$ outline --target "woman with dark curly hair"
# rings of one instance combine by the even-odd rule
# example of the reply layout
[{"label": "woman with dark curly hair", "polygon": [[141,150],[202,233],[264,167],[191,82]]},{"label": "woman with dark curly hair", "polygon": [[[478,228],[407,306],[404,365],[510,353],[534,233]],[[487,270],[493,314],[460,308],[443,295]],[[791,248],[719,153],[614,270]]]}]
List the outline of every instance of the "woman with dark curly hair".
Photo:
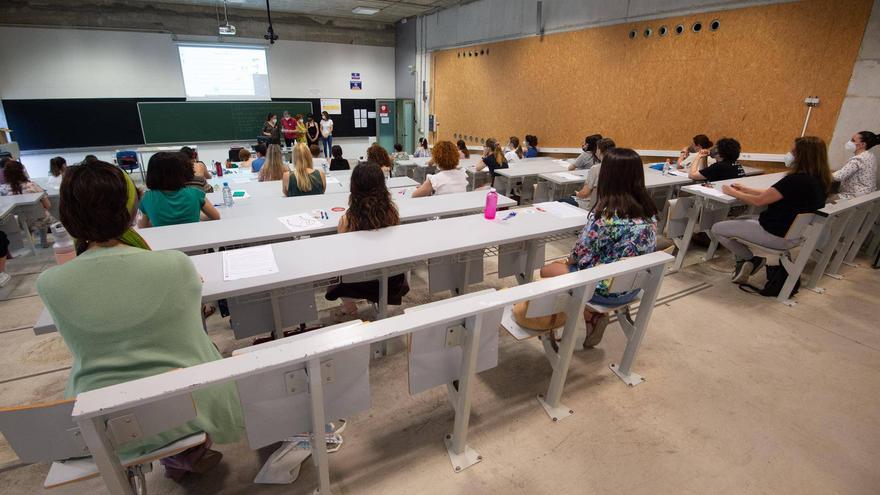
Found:
[{"label": "woman with dark curly hair", "polygon": [[[357,165],[353,170],[350,182],[349,208],[339,221],[338,232],[342,233],[369,230],[375,230],[400,224],[399,214],[385,183],[385,176],[380,167],[374,163],[368,162]],[[366,299],[376,304],[379,299],[379,280],[372,280],[363,282],[337,284],[328,289],[325,297],[330,301],[343,297],[343,315],[353,316],[357,314],[356,299]],[[404,274],[399,274],[388,278],[388,304],[400,305],[403,296],[410,291]]]},{"label": "woman with dark curly hair", "polygon": [[393,162],[388,152],[382,146],[377,143],[373,143],[367,150],[367,162],[379,165],[386,176],[390,173],[393,167]]},{"label": "woman with dark curly hair", "polygon": [[459,159],[458,149],[451,141],[440,141],[434,144],[432,159],[440,170],[438,173],[428,175],[424,183],[411,194],[413,198],[428,196],[434,194],[445,194],[465,192],[468,184],[466,172],[458,167]]}]

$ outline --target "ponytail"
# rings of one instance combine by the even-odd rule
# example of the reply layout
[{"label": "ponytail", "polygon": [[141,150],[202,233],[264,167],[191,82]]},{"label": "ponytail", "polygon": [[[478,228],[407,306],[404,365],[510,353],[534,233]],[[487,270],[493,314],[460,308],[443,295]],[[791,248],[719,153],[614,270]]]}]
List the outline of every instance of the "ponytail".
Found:
[{"label": "ponytail", "polygon": [[866,146],[866,150],[870,149],[874,146],[880,144],[880,135],[874,133],[869,131],[861,131],[858,133]]}]

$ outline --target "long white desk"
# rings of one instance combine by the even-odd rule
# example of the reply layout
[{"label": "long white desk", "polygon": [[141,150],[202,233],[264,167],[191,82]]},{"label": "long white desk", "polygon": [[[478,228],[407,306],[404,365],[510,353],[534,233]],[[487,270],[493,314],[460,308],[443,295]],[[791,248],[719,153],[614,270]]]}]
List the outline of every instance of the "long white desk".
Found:
[{"label": "long white desk", "polygon": [[[247,208],[237,205],[230,208],[221,208],[221,220],[141,229],[140,233],[154,250],[172,249],[187,252],[245,244],[258,244],[293,239],[297,237],[335,233],[339,219],[347,207],[347,199],[339,195],[317,195],[289,198],[275,198],[260,203],[260,212],[252,216],[242,215],[241,211],[250,212],[255,208]],[[480,212],[485,207],[485,193],[478,191],[418,198],[394,197],[402,223]],[[329,219],[318,220],[322,225],[292,232],[279,221],[278,217],[302,213],[310,213],[315,210],[321,210],[329,214]],[[515,201],[501,195],[498,202],[499,208],[508,208],[516,205]]]},{"label": "long white desk", "polygon": [[[499,245],[499,277],[515,275],[520,283],[532,281],[534,271],[545,261],[542,256],[544,240],[557,235],[573,233],[585,224],[587,212],[572,206],[560,204],[565,216],[528,208],[516,210],[517,215],[507,219],[509,213],[500,213],[495,220],[487,220],[480,214],[407,224],[374,231],[360,231],[270,244],[280,271],[274,274],[229,281],[223,280],[223,253],[212,253],[190,257],[204,280],[202,297],[205,302],[264,293],[270,293],[275,333],[283,333],[280,298],[295,293],[298,301],[313,300],[315,285],[346,276],[363,274],[366,280],[380,280],[379,317],[384,317],[387,311],[387,281],[389,276],[429,260],[478,251]],[[457,285],[460,293],[474,278],[468,271],[470,260],[447,262],[449,270],[456,271]],[[45,309],[34,326],[36,335],[57,330]]]},{"label": "long white desk", "polygon": [[[245,190],[250,197],[245,199],[239,198],[242,202],[248,199],[282,197],[282,185],[280,180],[260,182],[255,180],[250,180],[241,176],[228,182],[231,190]],[[324,194],[346,194],[350,192],[350,182],[351,172],[347,171],[340,171],[327,174],[327,187]],[[417,187],[419,183],[407,177],[395,177],[386,180],[386,184],[389,189],[408,187]],[[214,192],[206,195],[213,204],[222,204],[222,186],[223,178],[218,181],[211,180],[212,184],[219,181],[219,186],[214,186]]]},{"label": "long white desk", "polygon": [[682,187],[680,191],[690,193],[694,198],[693,204],[688,208],[686,223],[684,229],[679,236],[670,232],[670,236],[678,248],[678,252],[672,269],[676,271],[682,267],[698,220],[702,217],[701,226],[710,238],[711,242],[705,259],[709,260],[713,257],[718,245],[718,241],[711,232],[711,225],[726,218],[732,206],[742,203],[735,198],[721,192],[722,186],[736,183],[740,183],[751,188],[764,189],[771,186],[787,174],[785,172],[745,177],[710,183],[695,184]]}]

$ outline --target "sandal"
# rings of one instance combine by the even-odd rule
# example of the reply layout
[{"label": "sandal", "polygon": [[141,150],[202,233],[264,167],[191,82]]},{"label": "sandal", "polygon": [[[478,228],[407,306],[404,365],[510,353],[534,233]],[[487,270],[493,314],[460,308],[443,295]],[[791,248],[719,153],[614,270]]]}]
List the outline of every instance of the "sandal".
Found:
[{"label": "sandal", "polygon": [[609,321],[608,315],[603,313],[595,313],[586,324],[587,330],[587,335],[583,345],[583,349],[588,349],[593,348],[600,343],[604,335],[604,333]]}]

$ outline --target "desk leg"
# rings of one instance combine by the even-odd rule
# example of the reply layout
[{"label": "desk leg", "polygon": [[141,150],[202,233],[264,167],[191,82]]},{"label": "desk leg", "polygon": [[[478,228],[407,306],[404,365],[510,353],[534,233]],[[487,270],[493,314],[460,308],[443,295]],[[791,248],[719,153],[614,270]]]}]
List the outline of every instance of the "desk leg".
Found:
[{"label": "desk leg", "polygon": [[693,204],[690,209],[688,215],[688,221],[684,232],[681,238],[675,240],[678,250],[672,269],[672,271],[677,272],[682,268],[696,225],[701,210],[703,206],[703,201],[702,197],[696,197]]},{"label": "desk leg", "polygon": [[106,427],[102,417],[97,417],[77,422],[81,433],[97,466],[105,484],[109,492],[114,495],[134,495],[126,470],[121,464],[109,439],[106,435]]},{"label": "desk leg", "polygon": [[837,247],[836,252],[830,263],[827,274],[833,278],[844,278],[840,274],[840,269],[852,243],[858,233],[858,229],[861,221],[864,217],[864,212],[856,211],[849,220],[843,232],[843,239]]},{"label": "desk leg", "polygon": [[629,306],[624,313],[618,312],[618,320],[627,338],[627,343],[619,366],[612,363],[609,368],[625,383],[631,387],[635,386],[643,382],[644,378],[637,374],[632,372],[631,369],[647,329],[655,304],[656,299],[661,287],[665,266],[648,269],[649,278],[643,289],[643,293],[636,318],[633,322],[630,317]]},{"label": "desk leg", "polygon": [[672,198],[674,191],[675,187],[668,187],[667,190],[662,210],[659,214],[660,215],[657,227],[657,234],[661,235],[664,231],[667,220],[669,207],[669,202]]},{"label": "desk leg", "polygon": [[280,290],[273,290],[270,294],[271,305],[273,314],[274,327],[272,333],[274,339],[278,340],[284,338],[284,334],[280,303]]},{"label": "desk leg", "polygon": [[[383,269],[379,281],[379,294],[377,319],[383,319],[387,317],[388,295],[388,275],[387,271]],[[387,355],[387,341],[380,341],[371,345],[372,352],[374,358],[381,358]]]},{"label": "desk leg", "polygon": [[444,442],[453,467],[455,472],[459,472],[481,461],[483,457],[467,445],[467,438],[471,408],[471,381],[475,379],[478,349],[485,313],[481,313],[466,320],[458,385],[450,384],[450,394],[454,404],[455,414],[453,433],[445,436]]},{"label": "desk leg", "polygon": [[[566,305],[565,313],[567,317],[563,332],[562,341],[557,352],[551,362],[553,370],[546,396],[538,395],[537,400],[554,422],[570,416],[574,411],[560,403],[561,397],[577,338],[576,331],[577,324],[582,315],[582,311],[588,298],[592,296],[595,287],[591,284],[589,288],[585,286],[579,287],[573,291]],[[542,340],[553,336],[542,336]]]},{"label": "desk leg", "polygon": [[825,227],[825,218],[819,218],[809,229],[806,234],[804,244],[801,246],[797,257],[789,267],[784,257],[780,261],[787,270],[789,274],[777,298],[778,301],[791,307],[796,303],[790,297],[796,283],[799,279],[817,244]]},{"label": "desk leg", "polygon": [[850,264],[854,263],[856,257],[868,234],[870,233],[880,216],[880,201],[875,201],[876,205],[869,211],[861,224],[861,226],[845,259],[844,262]]},{"label": "desk leg", "polygon": [[824,293],[825,289],[817,286],[825,271],[838,244],[843,229],[847,224],[851,216],[852,212],[845,212],[840,216],[832,219],[830,227],[826,222],[826,227],[829,231],[828,237],[823,245],[818,248],[820,256],[816,261],[814,268],[806,282],[805,288],[817,293]]},{"label": "desk leg", "polygon": [[524,248],[526,249],[525,265],[522,272],[516,276],[520,285],[531,282],[533,280],[534,272],[534,268],[533,268],[539,247],[538,242],[533,240],[531,241],[526,241]]},{"label": "desk leg", "polygon": [[469,259],[465,259],[464,265],[461,270],[462,275],[457,288],[455,290],[456,295],[462,295],[466,293],[469,282],[469,279],[471,262]]},{"label": "desk leg", "polygon": [[326,449],[325,430],[326,422],[324,404],[323,382],[320,358],[315,358],[308,361],[307,367],[309,376],[311,413],[312,419],[311,452],[318,471],[319,485],[315,492],[324,495],[331,494],[329,474],[328,454]]},{"label": "desk leg", "polygon": [[[711,233],[711,228],[706,232],[709,237],[711,241],[706,254],[703,261],[711,260],[714,256],[718,246],[719,242],[715,235]],[[726,220],[730,210],[730,206],[725,206],[720,209],[723,213],[719,217]]]}]

